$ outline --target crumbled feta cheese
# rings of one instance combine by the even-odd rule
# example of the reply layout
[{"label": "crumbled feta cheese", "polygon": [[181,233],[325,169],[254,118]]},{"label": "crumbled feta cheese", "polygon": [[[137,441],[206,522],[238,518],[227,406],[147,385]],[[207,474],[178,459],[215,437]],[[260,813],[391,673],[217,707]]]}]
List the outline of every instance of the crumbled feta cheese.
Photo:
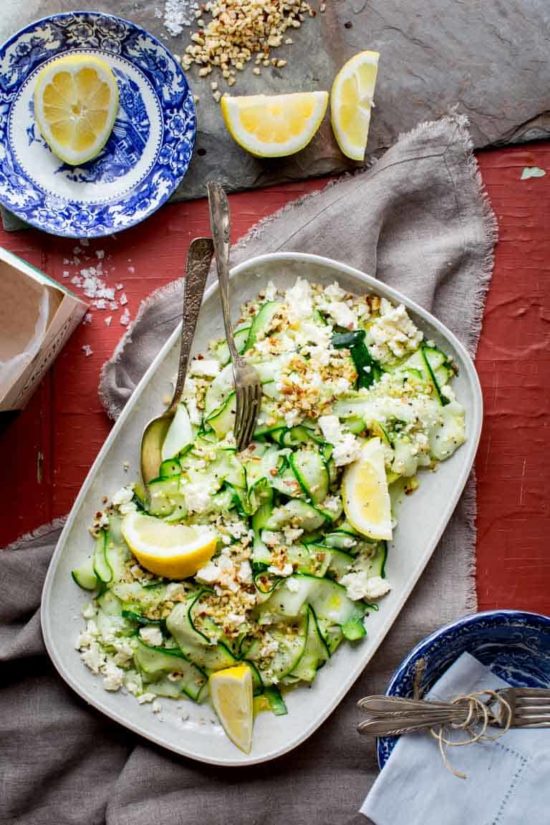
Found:
[{"label": "crumbled feta cheese", "polygon": [[336,466],[343,466],[357,460],[360,449],[360,442],[353,434],[343,432],[341,423],[336,415],[328,415],[319,417],[318,422],[324,437],[327,442],[332,444],[334,448],[332,455]]},{"label": "crumbled feta cheese", "polygon": [[260,656],[264,657],[268,657],[277,652],[278,648],[278,642],[270,635],[265,635],[262,646],[260,650]]},{"label": "crumbled feta cheese", "polygon": [[291,592],[298,592],[300,589],[300,583],[294,578],[289,578],[285,585],[287,589]]},{"label": "crumbled feta cheese", "polygon": [[149,703],[156,700],[156,694],[150,692],[146,692],[136,697],[139,704]]},{"label": "crumbled feta cheese", "polygon": [[295,542],[304,532],[304,530],[300,528],[294,528],[288,525],[282,528],[284,536],[285,541],[287,544],[291,544]]},{"label": "crumbled feta cheese", "polygon": [[313,308],[311,286],[308,280],[298,278],[295,284],[286,291],[285,301],[288,306],[287,315],[288,319],[291,324],[296,323],[312,315]]},{"label": "crumbled feta cheese", "polygon": [[358,321],[356,313],[343,301],[330,301],[324,308],[338,326],[348,329],[355,329],[358,325]]},{"label": "crumbled feta cheese", "polygon": [[163,640],[163,636],[161,631],[159,627],[155,626],[149,626],[140,628],[139,633],[140,638],[147,644],[153,646],[158,646],[162,645]]},{"label": "crumbled feta cheese", "polygon": [[94,641],[81,653],[81,657],[84,663],[94,674],[98,674],[106,659],[105,655],[97,642]]},{"label": "crumbled feta cheese", "polygon": [[283,538],[282,533],[265,529],[262,532],[262,539],[264,543],[267,547],[272,548],[283,543]]},{"label": "crumbled feta cheese", "polygon": [[272,281],[269,281],[264,291],[266,301],[272,301],[276,299],[277,289],[275,285]]},{"label": "crumbled feta cheese", "polygon": [[380,316],[373,321],[369,328],[368,334],[369,338],[369,349],[373,357],[381,363],[385,363],[404,356],[415,350],[423,338],[423,334],[415,325],[409,317],[403,304],[394,307],[388,300],[382,299],[380,309]]},{"label": "crumbled feta cheese", "polygon": [[237,575],[238,580],[242,583],[246,584],[252,582],[252,569],[249,561],[245,560],[240,564]]},{"label": "crumbled feta cheese", "polygon": [[205,565],[203,567],[199,568],[195,576],[197,580],[206,584],[211,584],[217,581],[219,576],[220,571],[216,564],[210,561]]},{"label": "crumbled feta cheese", "polygon": [[116,664],[123,667],[129,665],[131,662],[133,657],[134,649],[131,643],[126,639],[115,639],[112,645],[116,651],[113,660]]},{"label": "crumbled feta cheese", "polygon": [[162,708],[160,701],[157,699],[155,700],[154,700],[151,707],[151,711],[155,714],[159,714],[161,712]]},{"label": "crumbled feta cheese", "polygon": [[186,505],[189,511],[197,513],[201,513],[208,510],[211,502],[212,488],[210,483],[204,480],[185,484],[183,488],[183,493]]},{"label": "crumbled feta cheese", "polygon": [[135,696],[142,691],[142,681],[140,676],[134,672],[130,672],[125,674],[124,681],[124,685],[128,691],[130,693]]},{"label": "crumbled feta cheese", "polygon": [[190,373],[192,376],[205,377],[214,377],[218,375],[220,371],[220,363],[215,359],[192,359],[190,366]]},{"label": "crumbled feta cheese", "polygon": [[176,600],[180,597],[184,597],[186,594],[185,588],[182,583],[178,582],[172,582],[167,585],[166,590],[166,600]]},{"label": "crumbled feta cheese", "polygon": [[82,615],[85,619],[93,619],[97,612],[95,605],[91,602],[87,602],[83,607],[81,611]]},{"label": "crumbled feta cheese", "polygon": [[232,612],[232,613],[227,614],[227,621],[231,624],[236,626],[240,626],[242,624],[246,621],[246,617],[244,615],[238,614]]},{"label": "crumbled feta cheese", "polygon": [[133,485],[128,485],[117,490],[112,497],[112,504],[117,507],[117,506],[131,502],[133,498],[134,494],[133,489]]},{"label": "crumbled feta cheese", "polygon": [[367,599],[376,599],[382,597],[390,591],[391,587],[389,583],[380,576],[368,577],[367,571],[361,569],[360,571],[347,573],[340,580],[340,584],[346,587],[347,593],[350,599],[354,600]]},{"label": "crumbled feta cheese", "polygon": [[336,300],[341,300],[345,297],[345,293],[343,289],[339,285],[337,282],[333,282],[333,283],[326,287],[324,291],[325,295],[329,298]]},{"label": "crumbled feta cheese", "polygon": [[123,686],[124,671],[108,659],[102,669],[103,679],[103,686],[105,690],[114,692],[119,690]]},{"label": "crumbled feta cheese", "polygon": [[293,571],[293,567],[291,563],[287,563],[280,567],[274,565],[270,565],[267,569],[267,571],[275,575],[283,577],[287,577],[292,575]]}]

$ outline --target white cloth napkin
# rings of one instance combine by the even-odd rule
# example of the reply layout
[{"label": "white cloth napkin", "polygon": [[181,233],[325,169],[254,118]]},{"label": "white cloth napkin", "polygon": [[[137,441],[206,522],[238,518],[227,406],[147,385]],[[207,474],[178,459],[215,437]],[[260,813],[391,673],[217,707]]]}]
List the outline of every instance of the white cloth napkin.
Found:
[{"label": "white cloth napkin", "polygon": [[[377,825],[508,825],[548,823],[550,818],[550,730],[512,729],[495,742],[476,743],[465,747],[447,749],[452,767],[467,774],[467,779],[458,778],[444,767],[437,742],[427,733],[405,735],[401,737],[363,804],[361,811]],[[427,695],[432,699],[445,699],[483,689],[505,687],[506,683],[468,653],[464,653],[446,672]]]}]

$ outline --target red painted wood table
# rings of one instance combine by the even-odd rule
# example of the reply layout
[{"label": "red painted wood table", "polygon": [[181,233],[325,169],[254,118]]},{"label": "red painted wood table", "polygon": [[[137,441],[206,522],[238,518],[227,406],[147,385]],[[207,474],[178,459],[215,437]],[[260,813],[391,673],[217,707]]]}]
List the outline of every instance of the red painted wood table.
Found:
[{"label": "red painted wood table", "polygon": [[[514,148],[481,152],[478,156],[482,174],[500,225],[500,238],[477,359],[486,404],[484,430],[476,463],[478,486],[477,590],[480,609],[510,607],[550,613],[550,505],[548,497],[550,457],[550,143],[540,143]],[[56,280],[67,283],[81,269],[101,263],[105,283],[116,288],[117,310],[96,309],[90,323],[80,325],[24,412],[0,424],[0,477],[1,491],[0,547],[43,523],[67,513],[110,425],[97,396],[98,373],[122,334],[125,311],[133,318],[143,297],[157,287],[179,276],[190,239],[207,232],[208,220],[205,201],[167,206],[141,226],[115,237],[93,242],[86,246],[31,231],[12,234],[0,232],[0,244],[32,262]],[[324,185],[321,180],[231,196],[235,240],[255,222],[300,195]],[[525,166],[537,166],[549,172],[543,177],[520,180]]]}]

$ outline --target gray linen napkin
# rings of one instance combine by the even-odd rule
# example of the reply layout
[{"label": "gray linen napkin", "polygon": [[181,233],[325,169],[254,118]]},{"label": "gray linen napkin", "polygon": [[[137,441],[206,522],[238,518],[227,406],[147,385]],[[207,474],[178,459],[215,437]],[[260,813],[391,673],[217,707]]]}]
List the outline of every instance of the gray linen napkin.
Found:
[{"label": "gray linen napkin", "polygon": [[[176,757],[135,737],[89,708],[56,676],[43,648],[38,615],[40,588],[60,527],[44,528],[36,538],[24,540],[0,556],[0,682],[3,686],[0,717],[0,822],[51,825],[107,823],[111,825],[224,825],[270,825],[281,822],[293,825],[314,821],[320,825],[347,825],[366,821],[357,811],[377,772],[373,744],[354,733],[359,716],[354,702],[364,694],[382,691],[392,670],[412,644],[438,626],[474,608],[475,490],[471,481],[424,576],[377,655],[345,699],[317,733],[295,751],[271,763],[241,770],[213,767]],[[258,225],[234,251],[234,263],[259,253],[282,249],[308,251],[337,258],[377,276],[435,312],[474,353],[478,338],[485,294],[490,277],[497,224],[482,189],[464,119],[451,115],[402,137],[370,171],[345,179]],[[178,321],[182,284],[175,281],[146,300],[134,324],[103,371],[101,392],[105,407],[116,418],[145,369]]]}]

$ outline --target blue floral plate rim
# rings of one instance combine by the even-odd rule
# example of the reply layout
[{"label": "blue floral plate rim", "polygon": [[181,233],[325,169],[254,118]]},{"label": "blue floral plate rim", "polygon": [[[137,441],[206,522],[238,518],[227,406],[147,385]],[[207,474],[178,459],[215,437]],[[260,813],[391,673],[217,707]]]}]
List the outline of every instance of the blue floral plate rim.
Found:
[{"label": "blue floral plate rim", "polygon": [[[45,16],[32,22],[15,33],[0,46],[0,171],[0,204],[29,225],[55,235],[76,238],[110,235],[136,225],[162,206],[175,190],[188,170],[196,140],[197,122],[194,99],[181,65],[159,39],[134,22],[115,15],[96,11],[70,11]],[[69,52],[99,54],[108,59],[119,83],[121,104],[113,132],[100,156],[81,167],[67,167],[49,150],[35,126],[32,110],[32,91],[36,74],[45,63]]]},{"label": "blue floral plate rim", "polygon": [[[409,696],[409,692],[400,689],[409,672],[419,659],[430,653],[434,643],[440,643],[443,638],[454,637],[461,633],[467,634],[469,630],[488,622],[487,631],[494,627],[507,627],[511,629],[518,625],[528,627],[537,632],[550,632],[550,616],[525,610],[507,609],[496,609],[469,614],[439,628],[421,640],[404,658],[394,673],[386,690],[386,695],[394,695]],[[376,740],[377,759],[380,770],[384,767],[399,737],[381,737]]]}]

